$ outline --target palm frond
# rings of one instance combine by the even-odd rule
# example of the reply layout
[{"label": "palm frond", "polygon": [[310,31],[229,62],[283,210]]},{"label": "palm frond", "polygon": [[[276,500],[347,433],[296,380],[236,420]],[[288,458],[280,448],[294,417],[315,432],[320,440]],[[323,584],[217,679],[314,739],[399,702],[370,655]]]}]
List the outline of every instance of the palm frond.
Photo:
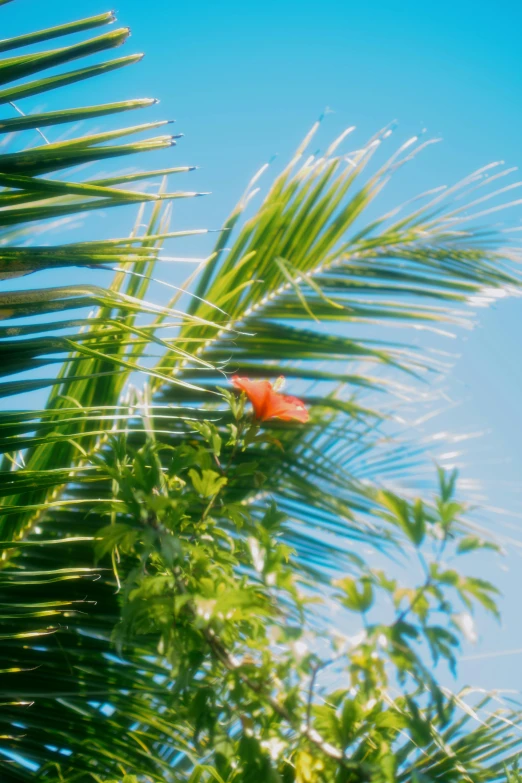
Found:
[{"label": "palm frond", "polygon": [[[229,251],[224,248],[255,191],[251,186],[224,226],[228,231],[219,238],[214,254],[201,273],[195,294],[226,310],[232,322],[242,329],[240,336],[187,325],[181,333],[188,340],[197,336],[207,341],[197,351],[217,365],[226,361],[228,371],[257,376],[282,372],[290,378],[324,381],[319,362],[327,366],[330,379],[346,380],[348,384],[357,383],[357,374],[349,370],[355,364],[386,365],[420,373],[431,365],[422,349],[404,343],[401,339],[372,340],[357,336],[356,327],[397,325],[430,329],[447,322],[457,327],[469,323],[469,314],[462,311],[478,294],[520,285],[502,234],[475,227],[473,208],[504,192],[495,190],[461,207],[456,200],[472,189],[488,184],[486,166],[448,189],[429,191],[420,197],[422,206],[406,204],[364,225],[364,217],[397,171],[427,145],[409,140],[364,182],[363,173],[389,133],[376,134],[364,147],[348,154],[336,154],[344,135],[322,156],[311,156],[302,160],[316,126],[299,149],[291,164],[277,177],[258,211],[245,221]],[[196,297],[190,302],[189,313],[205,316],[209,309]],[[183,372],[183,367],[173,363],[176,372]]]},{"label": "palm frond", "polygon": [[[0,293],[0,316],[5,323],[0,332],[3,360],[0,396],[11,397],[37,390],[49,391],[47,410],[58,411],[65,406],[118,405],[121,393],[130,374],[140,369],[139,359],[147,344],[154,340],[164,351],[177,350],[173,340],[158,338],[146,325],[138,327],[137,318],[163,317],[183,321],[185,314],[144,302],[147,285],[163,239],[171,235],[167,230],[168,215],[161,213],[160,206],[177,198],[194,197],[195,193],[183,191],[168,193],[163,182],[155,194],[135,188],[132,183],[192,168],[182,167],[79,181],[67,174],[58,180],[55,176],[86,162],[102,162],[112,157],[171,147],[175,137],[167,135],[119,145],[113,142],[131,134],[148,134],[167,123],[156,121],[54,142],[46,138],[37,148],[23,149],[23,139],[13,151],[0,155],[0,279],[10,279],[48,269],[77,267],[86,271],[99,267],[119,270],[109,290],[90,284],[87,276],[75,286],[11,290]],[[28,96],[133,63],[142,56],[132,55],[32,82],[22,82],[26,77],[96,53],[103,53],[126,42],[129,33],[126,27],[77,43],[36,53],[17,55],[0,61],[0,83],[17,82],[1,91],[0,102],[12,104]],[[47,223],[107,207],[152,204],[148,231],[123,239],[42,246],[27,240],[29,226],[34,237]],[[53,424],[59,439],[37,438],[24,454],[25,466],[41,475],[58,467],[72,467],[102,434],[113,426],[107,419],[65,422],[58,412]],[[151,106],[155,99],[140,99],[83,108],[60,110],[32,116],[21,115],[0,121],[2,132],[18,133],[80,120]],[[8,51],[110,24],[116,20],[112,12],[0,42],[0,51]],[[44,481],[24,503],[24,507],[45,507],[45,499],[58,490]],[[30,519],[21,513],[14,530],[7,520],[3,532],[5,538],[22,531]],[[4,466],[16,463],[16,455],[7,456]],[[22,499],[15,495],[7,503],[18,504]],[[73,439],[82,440],[79,449]]]},{"label": "palm frond", "polygon": [[0,571],[1,590],[4,600],[0,609],[2,704],[2,779],[11,782],[33,780],[37,771],[46,779],[65,765],[68,779],[92,780],[89,771],[107,776],[115,771],[130,768],[154,781],[168,780],[168,765],[157,752],[158,743],[191,753],[190,741],[165,710],[164,665],[152,659],[147,645],[122,656],[115,653],[111,640],[112,629],[118,620],[120,610],[114,588],[103,569],[83,565],[92,561],[93,522],[87,518],[74,537],[69,535],[69,526],[76,515],[64,507],[56,510],[54,524],[46,524],[47,541],[38,535],[14,552],[10,549],[10,565]]}]

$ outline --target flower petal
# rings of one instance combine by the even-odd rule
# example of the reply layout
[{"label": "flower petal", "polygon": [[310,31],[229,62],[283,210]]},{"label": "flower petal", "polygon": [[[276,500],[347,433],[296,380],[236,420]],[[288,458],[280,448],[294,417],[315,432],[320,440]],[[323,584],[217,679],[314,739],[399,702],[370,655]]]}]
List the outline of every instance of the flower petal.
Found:
[{"label": "flower petal", "polygon": [[[309,418],[309,414],[303,402],[295,397],[278,394],[274,389],[272,384],[268,380],[252,381],[246,377],[233,376],[231,382],[237,388],[245,392],[253,407],[255,417],[262,421],[275,418],[285,421],[295,420],[305,423]],[[281,387],[281,378],[276,383]]]},{"label": "flower petal", "polygon": [[237,388],[245,392],[249,400],[252,404],[256,418],[264,420],[265,416],[264,414],[267,400],[272,391],[272,387],[269,381],[264,380],[258,381],[253,381],[244,377],[234,376],[231,383]]},{"label": "flower petal", "polygon": [[303,402],[297,398],[290,396],[273,394],[271,394],[265,409],[265,419],[276,418],[286,421],[295,420],[305,423],[309,420],[309,414]]}]

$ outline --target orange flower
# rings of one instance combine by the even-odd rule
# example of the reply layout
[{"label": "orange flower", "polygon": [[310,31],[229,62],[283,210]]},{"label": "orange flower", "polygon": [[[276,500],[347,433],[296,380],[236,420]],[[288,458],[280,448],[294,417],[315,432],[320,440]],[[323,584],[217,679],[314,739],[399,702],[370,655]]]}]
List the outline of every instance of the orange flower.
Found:
[{"label": "orange flower", "polygon": [[233,376],[231,382],[237,388],[245,392],[253,407],[255,417],[261,421],[276,418],[285,421],[296,420],[304,423],[308,421],[309,414],[302,401],[294,397],[281,394],[275,391],[272,383],[266,380],[252,381],[247,378],[237,376]]}]

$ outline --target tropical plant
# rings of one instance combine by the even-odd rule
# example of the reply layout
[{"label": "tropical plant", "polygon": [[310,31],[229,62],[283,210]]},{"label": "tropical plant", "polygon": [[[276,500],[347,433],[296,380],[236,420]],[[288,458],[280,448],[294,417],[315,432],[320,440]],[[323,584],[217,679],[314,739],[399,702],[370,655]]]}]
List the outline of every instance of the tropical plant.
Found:
[{"label": "tropical plant", "polygon": [[[434,493],[407,491],[411,466],[423,459],[419,446],[395,442],[389,420],[398,392],[412,394],[439,366],[420,348],[392,339],[368,339],[365,327],[381,332],[390,325],[437,330],[440,323],[464,324],[464,308],[478,295],[519,285],[501,235],[476,226],[501,188],[458,202],[506,172],[487,177],[488,166],[446,190],[429,191],[413,204],[364,220],[393,174],[426,146],[412,139],[378,167],[372,163],[389,129],[350,153],[341,152],[351,128],[321,156],[304,157],[316,125],[286,169],[278,175],[258,209],[244,219],[258,175],[224,226],[212,254],[168,303],[147,302],[147,287],[164,241],[200,231],[169,231],[169,200],[198,194],[136,186],[188,169],[181,167],[73,181],[69,168],[172,145],[171,135],[119,144],[127,134],[146,133],[163,124],[159,121],[52,142],[48,137],[56,125],[153,105],[149,99],[24,115],[19,100],[135,63],[136,54],[19,84],[27,77],[124,43],[129,31],[122,29],[40,53],[33,45],[112,23],[111,13],[0,42],[0,52],[31,46],[29,53],[0,60],[1,100],[15,116],[0,120],[1,134],[40,133],[40,145],[31,149],[19,134],[0,158],[0,270],[4,281],[50,268],[79,267],[85,283],[65,287],[10,289],[1,294],[3,376],[0,393],[18,406],[1,414],[2,471],[1,727],[2,781],[145,781],[325,783],[516,780],[518,706],[473,700],[473,693],[452,694],[438,684],[431,670],[440,659],[454,669],[460,640],[469,629],[475,604],[496,614],[495,587],[447,565],[450,559],[495,543],[478,530],[457,495],[456,476],[440,470]],[[53,236],[67,217],[129,203],[142,205],[130,237],[63,244],[39,244],[44,230]],[[369,566],[366,547],[419,565],[417,572]],[[117,268],[110,289],[87,282],[94,267]],[[259,379],[282,376],[303,401],[282,400],[280,386]],[[49,391],[44,409],[30,408],[31,392]],[[154,366],[148,354],[151,345],[162,354]]]}]

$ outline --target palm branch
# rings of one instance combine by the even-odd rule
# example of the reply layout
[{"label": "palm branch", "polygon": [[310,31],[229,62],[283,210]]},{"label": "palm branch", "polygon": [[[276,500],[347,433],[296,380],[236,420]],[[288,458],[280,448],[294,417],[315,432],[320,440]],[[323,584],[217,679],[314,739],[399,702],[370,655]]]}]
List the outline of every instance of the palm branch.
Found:
[{"label": "palm branch", "polygon": [[[28,468],[45,471],[45,464],[65,468],[79,460],[81,452],[68,436],[81,437],[81,448],[87,449],[113,421],[90,417],[68,429],[69,417],[57,411],[103,404],[117,406],[128,375],[139,368],[139,357],[151,338],[170,351],[169,343],[137,326],[137,317],[162,314],[178,321],[182,314],[144,302],[148,280],[167,227],[160,204],[198,194],[182,191],[166,192],[164,183],[155,193],[135,188],[140,182],[191,169],[178,167],[73,182],[66,170],[88,162],[92,163],[155,149],[168,149],[175,143],[172,135],[148,137],[143,140],[119,144],[120,138],[134,134],[148,134],[167,122],[157,121],[50,143],[48,139],[35,148],[15,150],[0,156],[1,207],[0,232],[0,275],[6,280],[48,269],[78,267],[88,274],[74,286],[9,290],[1,294],[1,309],[5,323],[1,332],[3,365],[0,395],[5,398],[38,390],[50,389],[43,425],[48,430],[59,427],[60,439],[45,439],[25,455]],[[49,245],[36,243],[40,233],[58,220],[94,210],[139,203],[143,207],[152,204],[146,234],[114,239]],[[130,33],[126,27],[45,52],[13,56],[0,61],[0,81],[5,85],[94,53],[104,53],[124,43]],[[156,99],[141,99],[6,118],[0,124],[0,134],[27,132],[44,127],[48,133],[57,125],[152,106]],[[17,108],[18,100],[139,62],[141,55],[130,55],[8,87],[0,91],[0,103]],[[0,50],[4,52],[114,23],[112,12],[0,42]],[[109,290],[89,283],[88,269],[119,268]],[[52,492],[48,485],[43,492],[36,489],[23,503],[36,509]],[[13,530],[5,520],[7,536],[21,532],[32,516],[19,515]],[[4,459],[4,469],[8,471],[12,457]],[[9,454],[14,443],[5,444],[4,453]],[[12,502],[16,505],[20,499],[13,495]]]},{"label": "palm branch", "polygon": [[[122,393],[129,375],[139,369],[139,359],[151,339],[170,351],[170,343],[137,322],[137,318],[164,315],[178,322],[182,314],[144,301],[148,281],[163,238],[203,232],[167,232],[168,214],[158,208],[173,199],[197,195],[185,191],[166,192],[164,183],[154,192],[139,189],[140,183],[191,170],[183,166],[78,181],[67,169],[151,150],[169,149],[174,143],[172,135],[150,136],[150,132],[167,123],[155,121],[51,143],[47,138],[56,126],[154,106],[156,99],[139,99],[25,115],[19,107],[19,100],[137,63],[142,56],[133,54],[67,71],[71,61],[123,45],[130,31],[124,28],[55,49],[9,57],[0,61],[1,101],[11,114],[0,121],[0,134],[13,134],[15,150],[0,156],[0,275],[5,281],[47,269],[78,267],[83,275],[75,286],[8,290],[1,294],[2,398],[24,401],[29,391],[50,390],[45,409],[6,409],[1,417],[3,461],[1,479],[3,506],[2,529],[4,565],[2,569],[4,677],[2,719],[4,728],[2,778],[12,781],[30,779],[38,767],[74,747],[74,770],[84,770],[93,754],[105,759],[96,768],[113,770],[130,761],[137,771],[159,770],[162,766],[137,733],[134,752],[127,745],[130,714],[146,718],[141,696],[118,711],[121,719],[103,720],[99,727],[99,751],[79,751],[108,697],[115,705],[118,677],[126,667],[111,654],[110,631],[119,611],[113,592],[93,567],[92,548],[93,529],[87,521],[88,534],[52,533],[48,547],[38,538],[34,545],[15,550],[8,543],[31,530],[45,510],[73,508],[59,501],[74,472],[95,444],[102,442],[118,421],[125,423]],[[48,244],[39,237],[65,219],[94,210],[129,204],[142,204],[138,222],[149,220],[145,234],[100,241]],[[2,53],[114,23],[114,14],[107,13],[0,42]],[[135,651],[143,676],[132,666],[132,691],[154,694],[158,664],[145,664],[142,652]],[[84,626],[84,609],[96,605],[97,597],[85,598],[85,582],[102,587],[110,601],[97,621],[93,616]],[[89,282],[90,269],[120,268],[108,290]],[[151,707],[149,733],[155,723],[158,741],[173,736],[169,725],[154,715]],[[16,142],[21,133],[40,133],[42,144],[26,150]],[[93,479],[87,467],[74,473],[80,485]],[[146,140],[120,143],[120,139],[133,134],[147,134]],[[56,65],[63,69],[49,78],[39,75]],[[78,743],[72,740],[81,724]],[[142,210],[151,203],[149,218]]]}]

